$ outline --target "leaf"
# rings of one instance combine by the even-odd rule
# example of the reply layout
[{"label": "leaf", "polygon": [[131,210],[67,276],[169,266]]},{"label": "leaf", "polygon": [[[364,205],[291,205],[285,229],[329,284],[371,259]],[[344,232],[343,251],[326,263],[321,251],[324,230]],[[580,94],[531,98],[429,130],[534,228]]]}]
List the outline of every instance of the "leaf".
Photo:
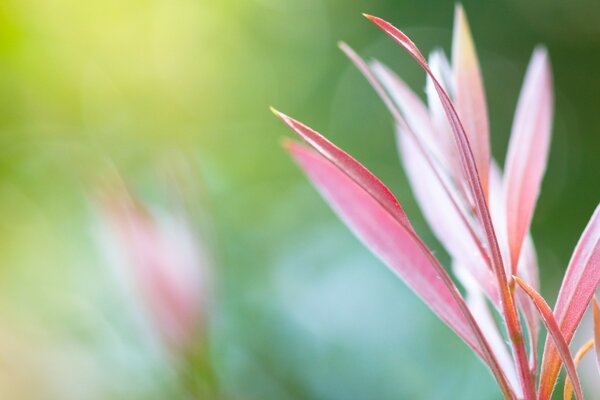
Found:
[{"label": "leaf", "polygon": [[[576,369],[583,358],[594,346],[594,339],[591,339],[583,345],[577,352],[574,358],[574,364]],[[565,382],[563,396],[563,400],[571,400],[573,387],[571,381],[569,377],[567,377]]]},{"label": "leaf", "polygon": [[[571,341],[575,332],[592,297],[600,282],[600,204],[596,209],[582,235],[574,251],[561,286],[554,310],[554,314],[567,343]],[[550,398],[560,369],[561,363],[554,345],[547,339],[545,344],[539,386],[540,400],[546,400]]]},{"label": "leaf", "polygon": [[453,69],[455,85],[454,103],[458,114],[463,124],[471,145],[484,192],[487,193],[488,187],[488,173],[490,158],[489,127],[485,94],[481,74],[473,41],[465,13],[461,5],[456,6],[452,49]]},{"label": "leaf", "polygon": [[391,191],[375,176],[356,160],[321,135],[305,125],[276,110],[271,107],[272,112],[309,144],[322,155],[343,171],[358,184],[360,185],[375,199],[399,222],[412,230],[410,223],[404,211]]},{"label": "leaf", "polygon": [[574,387],[576,398],[579,400],[583,400],[583,396],[575,365],[566,340],[562,333],[551,309],[542,297],[530,286],[518,277],[513,276],[514,280],[524,291],[528,295],[535,305],[548,331],[549,336],[553,341],[558,350],[560,357],[565,365],[568,375]]},{"label": "leaf", "polygon": [[511,134],[505,165],[505,189],[507,216],[507,229],[511,259],[512,271],[515,273],[523,241],[529,229],[546,166],[550,142],[553,107],[552,80],[548,58],[546,50],[542,48],[537,48],[534,53],[527,71],[519,100]]},{"label": "leaf", "polygon": [[505,378],[461,295],[446,272],[426,246],[410,228],[400,222],[385,208],[362,186],[352,179],[329,160],[297,143],[287,142],[287,149],[333,209],[363,243],[412,289],[416,294],[488,364],[506,394],[510,395],[510,390],[505,382]]}]

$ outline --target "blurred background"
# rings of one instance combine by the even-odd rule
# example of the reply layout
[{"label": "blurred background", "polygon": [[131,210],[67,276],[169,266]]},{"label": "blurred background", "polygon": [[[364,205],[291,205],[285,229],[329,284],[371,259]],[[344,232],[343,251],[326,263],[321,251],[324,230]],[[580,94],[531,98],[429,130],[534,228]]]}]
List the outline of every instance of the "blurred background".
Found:
[{"label": "blurred background", "polygon": [[[454,1],[397,0],[2,0],[0,12],[0,398],[7,399],[497,399],[500,393],[480,361],[399,281],[344,228],[280,147],[281,138],[291,134],[268,110],[269,104],[315,127],[370,168],[397,194],[418,231],[444,261],[448,259],[425,225],[397,160],[390,116],[369,86],[335,46],[342,39],[363,55],[387,62],[418,92],[423,94],[425,76],[408,56],[359,14],[365,12],[383,17],[406,31],[426,54],[436,47],[450,48]],[[473,32],[486,85],[494,156],[503,164],[515,104],[533,46],[543,42],[549,49],[555,81],[556,113],[549,166],[532,226],[540,260],[543,293],[552,305],[571,252],[600,197],[600,121],[598,113],[600,86],[600,3],[594,0],[536,0],[463,1]],[[198,261],[212,271],[211,298],[200,312],[193,310],[194,345],[182,352],[157,332],[164,321],[152,317],[162,305],[137,295],[134,286],[166,284],[158,271],[155,280],[139,284],[128,266],[137,256],[117,254],[119,228],[109,224],[116,200],[100,200],[119,192],[132,227],[149,234],[140,252],[172,248],[167,239],[173,227],[193,243],[186,263]],[[185,270],[171,288],[177,289],[196,273]]]}]

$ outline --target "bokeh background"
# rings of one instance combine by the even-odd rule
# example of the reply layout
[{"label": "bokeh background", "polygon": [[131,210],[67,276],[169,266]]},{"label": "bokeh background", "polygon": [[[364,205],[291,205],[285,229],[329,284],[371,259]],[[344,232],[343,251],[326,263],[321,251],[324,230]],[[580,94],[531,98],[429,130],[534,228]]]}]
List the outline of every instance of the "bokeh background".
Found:
[{"label": "bokeh background", "polygon": [[[392,66],[421,94],[425,77],[410,58],[360,15],[361,11],[384,17],[405,30],[426,53],[438,46],[449,51],[454,1],[397,0],[1,0],[0,11],[0,397],[8,399],[153,399],[198,397],[181,380],[181,366],[167,357],[138,318],[130,296],[115,280],[110,261],[97,242],[98,216],[93,196],[108,176],[120,175],[140,198],[154,204],[165,204],[164,164],[184,164],[195,193],[187,208],[214,263],[216,294],[208,331],[209,353],[221,399],[497,399],[500,395],[480,361],[344,228],[280,147],[280,140],[290,133],[267,109],[270,104],[318,129],[371,168],[395,192],[426,241],[447,261],[419,214],[396,156],[391,119],[373,91],[335,46],[342,39],[365,56],[379,58]],[[523,74],[534,46],[542,42],[550,50],[556,89],[556,119],[549,165],[532,228],[540,259],[542,290],[552,304],[573,247],[600,197],[600,119],[598,114],[600,86],[600,4],[593,0],[536,0],[463,1],[474,35],[487,89],[494,155],[502,163]],[[191,363],[183,374],[202,373]]]}]

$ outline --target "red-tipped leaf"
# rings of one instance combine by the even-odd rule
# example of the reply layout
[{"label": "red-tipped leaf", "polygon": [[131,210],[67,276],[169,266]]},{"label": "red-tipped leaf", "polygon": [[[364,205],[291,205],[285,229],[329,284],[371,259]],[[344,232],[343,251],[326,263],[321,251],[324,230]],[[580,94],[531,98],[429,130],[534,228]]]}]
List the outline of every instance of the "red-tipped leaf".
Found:
[{"label": "red-tipped leaf", "polygon": [[279,118],[312,147],[343,171],[358,184],[360,185],[375,199],[398,221],[407,227],[410,227],[410,223],[404,211],[394,196],[382,182],[355,159],[332,143],[321,135],[305,125],[282,113],[272,108],[273,113]]}]

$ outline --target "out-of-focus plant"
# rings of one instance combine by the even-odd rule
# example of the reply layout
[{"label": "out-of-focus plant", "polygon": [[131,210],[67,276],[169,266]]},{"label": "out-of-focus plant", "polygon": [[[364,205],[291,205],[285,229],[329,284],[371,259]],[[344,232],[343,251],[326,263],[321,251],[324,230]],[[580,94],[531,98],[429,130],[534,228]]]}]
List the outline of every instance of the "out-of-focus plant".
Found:
[{"label": "out-of-focus plant", "polygon": [[[456,10],[451,64],[442,51],[433,51],[428,62],[411,40],[391,24],[377,17],[365,15],[406,50],[427,73],[427,108],[400,78],[378,61],[366,63],[344,43],[340,46],[370,82],[392,113],[403,163],[415,196],[432,230],[451,255],[453,272],[467,294],[463,295],[449,274],[415,231],[401,205],[389,189],[360,163],[311,128],[275,110],[275,114],[313,148],[286,141],[286,148],[336,212],[363,242],[411,288],[489,367],[504,396],[511,399],[546,400],[551,397],[562,364],[576,396],[580,400],[583,396],[569,344],[600,282],[600,207],[596,208],[572,255],[553,311],[540,295],[536,252],[529,231],[548,156],[553,110],[552,78],[546,49],[540,47],[535,50],[526,75],[515,115],[504,172],[491,157],[487,108],[479,65],[465,14],[460,6]],[[538,362],[538,339],[540,318],[548,331],[540,366]]]},{"label": "out-of-focus plant", "polygon": [[119,274],[127,280],[127,286],[141,310],[153,334],[169,359],[179,370],[184,390],[196,396],[216,398],[217,394],[216,380],[208,349],[208,324],[214,295],[212,262],[205,247],[194,229],[191,218],[186,211],[177,186],[167,194],[173,202],[168,209],[153,207],[144,203],[133,195],[121,182],[108,190],[104,190],[100,196],[101,214],[107,232],[109,251],[118,254],[119,267],[125,267]]}]

